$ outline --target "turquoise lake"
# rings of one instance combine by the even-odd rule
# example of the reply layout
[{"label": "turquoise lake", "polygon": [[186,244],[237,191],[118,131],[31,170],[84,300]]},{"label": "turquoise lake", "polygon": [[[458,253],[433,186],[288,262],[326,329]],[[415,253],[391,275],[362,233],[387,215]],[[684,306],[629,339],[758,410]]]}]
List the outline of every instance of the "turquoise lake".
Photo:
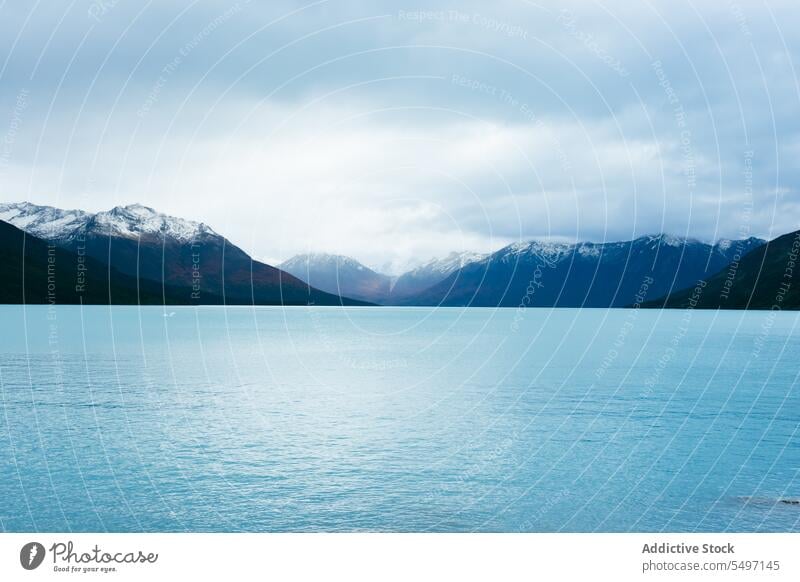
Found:
[{"label": "turquoise lake", "polygon": [[796,313],[545,309],[295,308],[0,306],[0,528],[4,531],[223,532],[246,531],[584,532],[599,531],[800,531],[800,473],[800,332]]}]

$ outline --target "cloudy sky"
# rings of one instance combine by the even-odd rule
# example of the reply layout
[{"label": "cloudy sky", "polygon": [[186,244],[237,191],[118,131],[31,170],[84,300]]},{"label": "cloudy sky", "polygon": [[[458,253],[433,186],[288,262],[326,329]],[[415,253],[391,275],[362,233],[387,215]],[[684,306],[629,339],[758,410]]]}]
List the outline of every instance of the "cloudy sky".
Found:
[{"label": "cloudy sky", "polygon": [[27,201],[95,211],[138,201],[164,212],[206,222],[257,257],[274,262],[305,251],[341,252],[388,271],[454,250],[488,251],[520,239],[620,240],[658,231],[710,240],[751,234],[768,237],[800,228],[798,157],[800,153],[799,6],[796,1],[632,2],[396,2],[323,0],[315,2],[134,2],[130,0],[77,0],[70,2],[4,2],[0,12],[0,201]]}]

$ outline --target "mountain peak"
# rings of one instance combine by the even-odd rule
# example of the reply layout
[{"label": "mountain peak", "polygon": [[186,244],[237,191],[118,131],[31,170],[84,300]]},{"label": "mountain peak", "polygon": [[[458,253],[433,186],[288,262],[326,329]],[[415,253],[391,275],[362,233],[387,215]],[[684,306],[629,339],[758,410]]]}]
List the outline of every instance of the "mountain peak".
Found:
[{"label": "mountain peak", "polygon": [[138,203],[134,203],[123,206],[116,206],[108,212],[116,214],[133,215],[141,217],[151,216],[160,214],[157,211],[150,207]]},{"label": "mountain peak", "polygon": [[312,268],[315,269],[325,268],[331,269],[342,269],[346,268],[351,269],[369,271],[373,271],[355,259],[344,255],[316,252],[295,255],[278,266],[289,273],[299,268],[306,269]]},{"label": "mountain peak", "polygon": [[294,256],[277,267],[305,282],[312,287],[337,295],[341,295],[371,302],[381,302],[388,294],[390,290],[390,278],[367,267],[356,260],[347,256],[324,253],[307,253]]}]

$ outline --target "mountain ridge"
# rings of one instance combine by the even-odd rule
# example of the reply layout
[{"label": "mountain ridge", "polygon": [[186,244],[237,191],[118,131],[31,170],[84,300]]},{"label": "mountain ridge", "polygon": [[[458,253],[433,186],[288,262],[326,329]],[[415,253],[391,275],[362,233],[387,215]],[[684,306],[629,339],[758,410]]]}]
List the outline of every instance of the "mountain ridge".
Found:
[{"label": "mountain ridge", "polygon": [[[641,236],[631,241],[619,241],[604,243],[581,242],[575,243],[532,241],[514,243],[496,251],[483,261],[466,265],[432,287],[408,300],[405,304],[454,306],[517,307],[537,306],[546,307],[622,307],[632,304],[644,281],[653,277],[653,285],[648,292],[660,295],[687,287],[698,280],[715,272],[729,263],[732,245],[727,239],[712,245],[696,240],[661,234]],[[760,239],[751,237],[742,241],[742,245],[749,251],[765,243]]]},{"label": "mountain ridge", "polygon": [[754,237],[739,240],[721,239],[711,244],[689,237],[661,234],[643,235],[629,241],[589,242],[566,242],[535,239],[513,243],[491,253],[457,252],[430,260],[394,278],[369,268],[352,257],[319,252],[297,255],[274,267],[257,261],[206,224],[163,214],[141,204],[130,204],[95,213],[25,203],[0,203],[0,220],[6,220],[30,234],[55,243],[73,253],[81,252],[125,276],[157,282],[164,288],[198,287],[201,300],[239,304],[315,304],[319,305],[358,304],[512,307],[526,306],[559,307],[622,307],[630,304],[642,281],[653,278],[647,301],[655,297],[678,297],[678,293],[700,280],[710,279],[716,272],[766,243]]},{"label": "mountain ridge", "polygon": [[0,220],[5,220],[34,236],[39,236],[71,252],[92,258],[127,276],[159,283],[165,287],[192,288],[195,302],[217,304],[220,297],[225,304],[248,305],[362,305],[366,302],[323,292],[274,267],[252,259],[249,255],[205,224],[165,215],[140,204],[114,207],[110,210],[96,213],[59,209],[27,203],[0,204]]},{"label": "mountain ridge", "polygon": [[16,226],[35,236],[49,240],[69,240],[83,231],[112,236],[131,238],[160,235],[183,242],[187,242],[208,235],[218,235],[206,224],[164,214],[144,205],[137,203],[114,207],[108,210],[94,213],[72,209],[68,210],[25,202],[0,204],[0,219]]}]

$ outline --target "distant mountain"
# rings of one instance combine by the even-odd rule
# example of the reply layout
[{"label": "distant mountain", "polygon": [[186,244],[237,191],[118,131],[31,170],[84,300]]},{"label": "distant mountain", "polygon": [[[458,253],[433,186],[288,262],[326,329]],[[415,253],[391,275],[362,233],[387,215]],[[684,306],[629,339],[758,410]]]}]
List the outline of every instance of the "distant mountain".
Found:
[{"label": "distant mountain", "polygon": [[442,281],[454,272],[471,263],[477,263],[485,259],[489,255],[470,252],[453,252],[446,257],[431,260],[397,278],[392,287],[392,299],[397,300],[415,295]]},{"label": "distant mountain", "polygon": [[165,287],[153,281],[139,280],[121,273],[94,259],[78,255],[25,232],[5,222],[0,220],[0,252],[4,259],[2,282],[0,286],[0,304],[129,304],[133,305],[192,304],[191,289]]},{"label": "distant mountain", "polygon": [[699,284],[693,284],[690,288],[675,292],[644,305],[650,307],[720,309],[770,309],[795,310],[800,309],[800,270],[798,262],[800,251],[800,231],[796,231],[777,238],[743,255],[741,259],[733,262]]},{"label": "distant mountain", "polygon": [[344,256],[319,253],[297,255],[279,265],[279,268],[321,290],[379,304],[390,305],[401,303],[406,299],[442,281],[449,275],[469,263],[483,259],[486,255],[466,252],[460,253],[454,252],[444,258],[432,260],[396,278],[374,271],[352,258]]},{"label": "distant mountain", "polygon": [[145,206],[134,204],[94,214],[75,210],[64,210],[25,203],[0,205],[0,218],[34,235],[50,241],[71,252],[84,255],[110,265],[116,271],[140,279],[155,281],[166,286],[193,289],[193,300],[203,303],[216,303],[221,296],[226,304],[292,305],[353,305],[363,303],[321,291],[276,268],[256,261],[239,248],[204,224],[165,215]]},{"label": "distant mountain", "polygon": [[405,300],[404,304],[415,305],[533,307],[621,307],[687,287],[727,266],[736,254],[743,254],[764,243],[759,239],[751,238],[740,241],[722,241],[712,246],[695,240],[663,235],[641,237],[631,241],[603,243],[584,242],[576,244],[541,242],[517,243],[501,249],[482,260],[468,264],[452,273],[441,282]]},{"label": "distant mountain", "polygon": [[282,270],[296,277],[311,286],[326,292],[374,303],[383,303],[389,295],[391,284],[391,277],[375,272],[354,259],[345,256],[321,253],[308,254],[297,255],[277,266]]}]

